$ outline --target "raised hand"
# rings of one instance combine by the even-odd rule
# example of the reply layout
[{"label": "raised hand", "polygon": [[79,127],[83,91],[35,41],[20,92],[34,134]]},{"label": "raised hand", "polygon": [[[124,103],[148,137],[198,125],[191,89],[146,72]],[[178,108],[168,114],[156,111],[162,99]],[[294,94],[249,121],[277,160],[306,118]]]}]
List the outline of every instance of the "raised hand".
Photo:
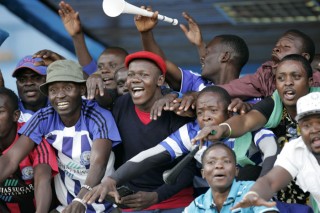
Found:
[{"label": "raised hand", "polygon": [[184,12],[182,14],[184,18],[188,21],[188,29],[185,25],[181,24],[180,23],[180,27],[185,34],[189,41],[193,44],[197,46],[203,45],[202,44],[203,40],[202,39],[202,35],[200,29],[198,25],[188,13]]},{"label": "raised hand", "polygon": [[62,60],[66,58],[62,56],[57,53],[50,50],[44,49],[39,51],[34,54],[33,53],[33,57],[40,58],[42,59],[42,61],[38,61],[33,64],[36,66],[47,66],[51,64],[53,62],[58,60]]},{"label": "raised hand", "polygon": [[[139,32],[147,32],[153,29],[157,24],[158,20],[157,15],[158,17],[158,11],[155,11],[152,17],[147,17],[139,15],[136,15],[134,18],[135,24]],[[151,7],[147,7],[147,9],[145,6],[141,6],[141,9],[146,9],[148,11],[152,11]]]},{"label": "raised hand", "polygon": [[58,12],[63,22],[65,28],[70,36],[72,37],[82,33],[81,21],[80,20],[79,16],[79,12],[74,11],[74,9],[68,4],[63,1],[62,0],[59,4],[60,9],[59,10]]}]

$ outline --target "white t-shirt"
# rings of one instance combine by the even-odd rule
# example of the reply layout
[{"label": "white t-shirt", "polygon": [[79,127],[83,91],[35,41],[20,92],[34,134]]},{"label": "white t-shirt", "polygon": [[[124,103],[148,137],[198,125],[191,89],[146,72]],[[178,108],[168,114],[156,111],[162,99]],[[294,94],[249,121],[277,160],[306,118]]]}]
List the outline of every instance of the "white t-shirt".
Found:
[{"label": "white t-shirt", "polygon": [[289,142],[291,143],[286,143],[280,154],[279,154],[275,163],[275,166],[281,166],[290,173],[293,178],[297,178],[296,183],[300,186],[302,190],[310,192],[316,201],[319,207],[320,205],[320,166],[317,160],[313,154],[309,150],[306,146],[301,137],[297,138]]}]

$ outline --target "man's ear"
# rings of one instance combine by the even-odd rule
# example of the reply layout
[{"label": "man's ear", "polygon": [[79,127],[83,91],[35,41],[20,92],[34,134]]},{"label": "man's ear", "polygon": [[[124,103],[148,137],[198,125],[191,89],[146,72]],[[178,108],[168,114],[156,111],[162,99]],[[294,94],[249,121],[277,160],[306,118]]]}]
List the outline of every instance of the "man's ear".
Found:
[{"label": "man's ear", "polygon": [[164,84],[165,80],[165,79],[164,75],[161,75],[158,77],[157,86],[162,86]]},{"label": "man's ear", "polygon": [[310,58],[310,54],[308,53],[307,53],[303,52],[305,53],[300,54],[307,59],[309,62]]},{"label": "man's ear", "polygon": [[231,53],[227,51],[222,53],[221,52],[219,59],[221,63],[225,63],[229,61],[231,57]]},{"label": "man's ear", "polygon": [[20,110],[15,110],[13,113],[13,121],[16,122],[17,122],[20,116],[20,112],[21,114]]}]

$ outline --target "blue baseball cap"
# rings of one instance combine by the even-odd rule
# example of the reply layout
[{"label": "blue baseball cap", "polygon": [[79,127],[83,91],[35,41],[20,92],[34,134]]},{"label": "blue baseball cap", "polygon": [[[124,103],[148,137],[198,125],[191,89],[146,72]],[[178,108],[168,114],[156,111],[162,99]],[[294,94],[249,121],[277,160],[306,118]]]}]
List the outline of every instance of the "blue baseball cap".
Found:
[{"label": "blue baseball cap", "polygon": [[38,61],[42,61],[42,59],[40,58],[34,58],[30,55],[26,56],[20,60],[12,74],[12,77],[16,77],[19,71],[22,70],[24,69],[22,68],[27,68],[32,70],[37,73],[41,75],[46,75],[47,66],[35,66],[34,63]]},{"label": "blue baseball cap", "polygon": [[0,47],[2,44],[6,39],[9,35],[9,33],[1,29],[0,30]]}]

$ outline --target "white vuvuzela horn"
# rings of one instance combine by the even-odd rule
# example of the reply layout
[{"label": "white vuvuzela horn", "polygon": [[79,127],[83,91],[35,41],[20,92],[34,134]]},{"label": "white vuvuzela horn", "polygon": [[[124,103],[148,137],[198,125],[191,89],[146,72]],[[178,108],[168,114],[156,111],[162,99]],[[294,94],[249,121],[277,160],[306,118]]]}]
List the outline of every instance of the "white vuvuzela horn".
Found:
[{"label": "white vuvuzela horn", "polygon": [[[111,17],[115,17],[118,16],[123,13],[140,15],[148,17],[152,17],[153,13],[153,12],[148,11],[135,6],[126,2],[127,1],[121,0],[103,0],[103,10],[105,14]],[[171,23],[171,24],[176,25],[178,24],[178,20],[174,19],[158,14],[158,20],[160,20]]]}]

